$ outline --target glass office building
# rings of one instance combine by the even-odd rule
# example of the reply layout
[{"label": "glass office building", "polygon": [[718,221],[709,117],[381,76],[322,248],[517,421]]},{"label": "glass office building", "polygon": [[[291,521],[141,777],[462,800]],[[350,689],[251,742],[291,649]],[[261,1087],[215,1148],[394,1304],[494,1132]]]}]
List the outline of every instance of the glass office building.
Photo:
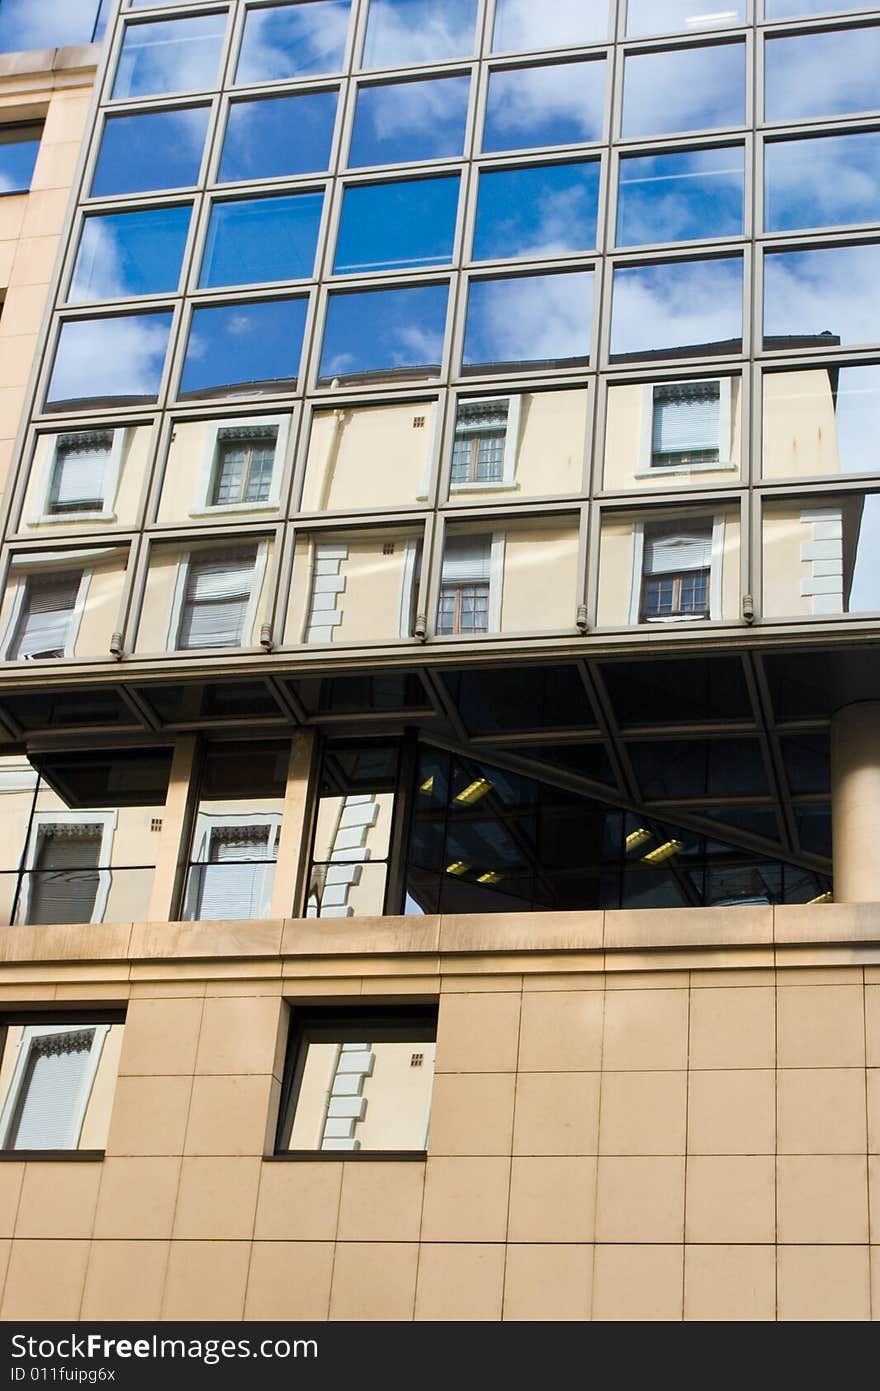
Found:
[{"label": "glass office building", "polygon": [[[673,0],[590,0],[538,9],[524,0],[296,0],[292,3],[129,3],[111,17],[91,127],[8,495],[0,612],[0,725],[36,770],[7,800],[3,905],[9,921],[58,921],[69,885],[91,921],[137,920],[151,904],[169,787],[186,784],[188,813],[175,822],[177,876],[162,917],[330,916],[819,902],[832,896],[832,726],[838,712],[877,696],[880,604],[880,217],[880,8],[831,0],[732,0],[719,9]],[[295,780],[308,787],[296,834],[306,851],[285,866]],[[108,16],[91,2],[67,17],[91,39]],[[3,1],[0,32],[27,12],[39,43],[38,6]]]}]

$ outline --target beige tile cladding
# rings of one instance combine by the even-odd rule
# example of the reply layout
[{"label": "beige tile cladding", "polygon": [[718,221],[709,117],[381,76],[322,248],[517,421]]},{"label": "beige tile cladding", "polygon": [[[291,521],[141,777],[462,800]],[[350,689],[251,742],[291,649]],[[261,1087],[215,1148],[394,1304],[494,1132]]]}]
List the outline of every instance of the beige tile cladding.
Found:
[{"label": "beige tile cladding", "polygon": [[[181,936],[178,961],[162,954],[162,926],[150,930],[150,957],[137,960],[106,1157],[84,1162],[0,1162],[0,1281],[8,1252],[0,1318],[756,1320],[866,1319],[870,1317],[872,1255],[878,1315],[880,1279],[880,1189],[880,966],[850,965],[846,949],[784,968],[699,967],[701,948],[691,947],[688,969],[640,949],[631,971],[617,946],[612,977],[586,961],[586,944],[572,934],[570,970],[561,936],[543,973],[510,929],[495,954],[468,955],[464,920],[456,921],[452,970],[428,975],[419,954],[368,957],[359,938],[356,969],[330,954],[286,983],[262,969],[271,957],[194,957]],[[282,1068],[287,992],[310,1000],[441,999],[428,1160],[324,1159],[268,1162]],[[94,965],[82,964],[73,937],[60,965],[11,960],[0,980],[1,1000],[51,1001],[63,977],[66,999],[112,1002],[128,994],[125,950]]]}]

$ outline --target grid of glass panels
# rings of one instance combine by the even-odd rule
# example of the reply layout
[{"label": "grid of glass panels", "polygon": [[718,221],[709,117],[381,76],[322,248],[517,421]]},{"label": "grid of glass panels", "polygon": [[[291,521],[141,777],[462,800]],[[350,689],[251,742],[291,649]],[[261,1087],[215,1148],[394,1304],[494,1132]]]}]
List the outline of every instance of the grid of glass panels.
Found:
[{"label": "grid of glass panels", "polygon": [[[206,0],[148,6],[130,1],[117,17],[20,476],[6,526],[6,628],[16,620],[22,550],[73,547],[100,532],[132,543],[133,601],[104,625],[136,656],[175,652],[173,597],[200,542],[271,554],[241,647],[268,625],[276,650],[320,646],[329,653],[415,641],[467,643],[613,633],[625,642],[651,624],[671,642],[746,618],[788,624],[880,613],[872,556],[880,467],[872,447],[880,405],[880,98],[876,94],[880,6],[764,0],[712,7],[624,0],[554,8],[551,21],[517,0]],[[98,484],[74,478],[75,433],[109,437]],[[142,621],[157,593],[170,610],[157,622]]]}]

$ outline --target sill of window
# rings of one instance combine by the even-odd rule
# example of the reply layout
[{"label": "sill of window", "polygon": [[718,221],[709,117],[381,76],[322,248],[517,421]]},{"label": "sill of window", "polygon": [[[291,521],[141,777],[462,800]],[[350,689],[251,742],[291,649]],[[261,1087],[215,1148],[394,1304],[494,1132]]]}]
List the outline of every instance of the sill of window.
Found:
[{"label": "sill of window", "polygon": [[276,1153],[263,1156],[263,1162],[358,1162],[379,1161],[424,1162],[427,1158],[427,1150],[402,1151],[349,1151],[297,1150]]},{"label": "sill of window", "polygon": [[105,1150],[80,1150],[54,1149],[50,1150],[0,1149],[0,1161],[13,1162],[103,1162],[105,1155]]},{"label": "sill of window", "polygon": [[259,503],[246,503],[212,506],[190,510],[188,515],[192,517],[214,517],[229,514],[235,514],[277,511],[280,504],[276,499]]},{"label": "sill of window", "polygon": [[632,476],[637,479],[645,479],[659,476],[663,477],[704,473],[739,472],[738,465],[732,462],[719,463],[709,465],[675,466],[660,466],[636,471]]},{"label": "sill of window", "polygon": [[115,523],[118,519],[116,513],[92,511],[94,512],[80,512],[61,515],[57,514],[45,514],[32,517],[28,524],[32,526],[76,526],[85,522],[94,522]]},{"label": "sill of window", "polygon": [[520,485],[503,480],[494,482],[458,484],[450,486],[450,497],[463,493],[479,493],[516,492],[520,491]]}]

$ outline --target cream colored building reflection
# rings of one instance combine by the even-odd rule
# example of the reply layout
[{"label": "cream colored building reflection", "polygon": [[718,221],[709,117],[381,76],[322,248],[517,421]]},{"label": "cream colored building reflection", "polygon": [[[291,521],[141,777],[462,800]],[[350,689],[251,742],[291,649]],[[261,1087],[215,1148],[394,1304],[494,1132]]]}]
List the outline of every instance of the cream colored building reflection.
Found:
[{"label": "cream colored building reflection", "polygon": [[203,522],[241,520],[279,510],[284,469],[290,435],[291,417],[285,415],[218,417],[201,420],[176,420],[171,431],[157,518],[161,523],[182,523],[195,517]]},{"label": "cream colored building reflection", "polygon": [[303,512],[345,511],[379,507],[413,505],[427,500],[431,483],[432,462],[436,446],[437,402],[426,400],[396,404],[318,410],[313,414],[301,507]]},{"label": "cream colored building reflection", "polygon": [[579,529],[576,518],[563,515],[507,523],[498,519],[448,526],[442,562],[436,627],[438,636],[475,636],[494,633],[530,633],[574,627],[578,600]]},{"label": "cream colored building reflection", "polygon": [[379,916],[383,913],[394,799],[392,791],[359,791],[353,793],[326,795],[319,802],[316,827],[311,881],[308,888],[306,914],[311,918]]},{"label": "cream colored building reflection", "polygon": [[[90,1022],[78,1015],[68,1024],[8,1024],[0,1067],[0,1147],[12,1150],[104,1150],[107,1140],[122,1043],[124,1026],[118,1023]],[[53,1076],[63,1087],[53,1086]]]},{"label": "cream colored building reflection", "polygon": [[449,497],[466,503],[510,497],[529,497],[578,494],[583,488],[586,441],[588,393],[582,389],[458,398],[452,428]]},{"label": "cream colored building reflection", "polygon": [[56,432],[38,435],[18,526],[19,533],[32,534],[106,526],[134,527],[139,523],[150,466],[153,431],[150,425],[103,427],[97,424],[93,429]]},{"label": "cream colored building reflection", "polygon": [[383,527],[348,531],[300,533],[295,546],[290,606],[285,637],[286,642],[317,644],[390,640],[409,637],[413,632],[414,608],[421,565],[422,529]]},{"label": "cream colored building reflection", "polygon": [[598,621],[600,628],[649,623],[733,620],[739,616],[741,599],[740,524],[739,511],[728,505],[710,504],[701,510],[680,508],[650,513],[635,512],[606,514],[601,527]]},{"label": "cream colored building reflection", "polygon": [[128,551],[128,546],[98,545],[88,548],[58,551],[21,552],[12,559],[0,614],[0,653],[5,661],[41,661],[64,657],[106,657],[120,622]]},{"label": "cream colored building reflection", "polygon": [[742,453],[742,380],[738,377],[722,377],[697,381],[623,384],[608,387],[603,487],[609,491],[637,490],[641,491],[711,485],[724,486],[740,479]]},{"label": "cream colored building reflection", "polygon": [[290,1150],[391,1151],[420,1151],[426,1149],[436,1046],[428,1042],[368,1042],[360,1043],[309,1043],[289,1144]]},{"label": "cream colored building reflection", "polygon": [[190,544],[158,544],[152,550],[136,643],[138,653],[257,646],[269,604],[273,546],[267,537],[218,539]]}]

